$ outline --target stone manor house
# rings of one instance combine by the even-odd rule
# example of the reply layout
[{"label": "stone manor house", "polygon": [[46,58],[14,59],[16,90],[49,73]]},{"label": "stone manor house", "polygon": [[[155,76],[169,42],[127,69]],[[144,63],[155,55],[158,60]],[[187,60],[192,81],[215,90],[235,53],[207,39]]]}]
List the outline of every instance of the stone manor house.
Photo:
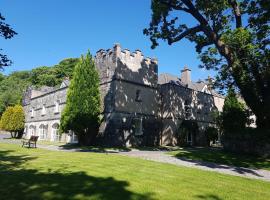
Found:
[{"label": "stone manor house", "polygon": [[[208,81],[199,81],[195,82],[191,81],[191,70],[186,67],[181,71],[180,77],[168,74],[167,73],[158,75],[158,63],[156,59],[151,59],[143,56],[141,51],[137,50],[132,53],[126,49],[122,50],[118,43],[111,49],[106,50],[100,49],[95,56],[95,63],[100,75],[100,84],[102,107],[104,118],[99,130],[99,133],[96,139],[96,143],[113,146],[152,145],[177,145],[179,141],[178,138],[182,135],[183,139],[187,144],[194,145],[205,145],[206,139],[202,129],[208,126],[214,126],[212,115],[212,111],[221,111],[224,103],[224,97],[213,91]],[[43,87],[39,89],[28,88],[24,95],[23,102],[26,117],[25,130],[26,136],[35,135],[39,135],[39,140],[44,140],[68,142],[77,142],[76,136],[71,132],[60,135],[59,130],[60,119],[61,113],[65,106],[69,80],[65,79],[59,88]],[[186,122],[190,122],[196,129],[192,128],[187,133],[180,128]]]}]

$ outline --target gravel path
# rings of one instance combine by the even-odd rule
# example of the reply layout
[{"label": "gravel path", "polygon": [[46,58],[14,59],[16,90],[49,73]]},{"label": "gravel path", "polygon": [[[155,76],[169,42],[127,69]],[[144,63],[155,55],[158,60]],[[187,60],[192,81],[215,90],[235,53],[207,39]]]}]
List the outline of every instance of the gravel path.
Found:
[{"label": "gravel path", "polygon": [[258,179],[268,181],[270,182],[270,171],[258,169],[253,169],[241,167],[237,167],[219,164],[201,161],[197,161],[193,160],[194,161],[187,160],[183,158],[177,158],[170,155],[166,154],[166,151],[145,151],[133,150],[135,151],[125,152],[120,152],[119,154],[128,156],[133,157],[142,158],[142,159],[154,161],[163,163],[167,163],[176,165],[189,167],[196,168],[203,170],[212,171],[220,173],[238,176],[249,178]]},{"label": "gravel path", "polygon": [[[166,151],[147,151],[134,150],[130,151],[122,152],[112,151],[108,151],[104,153],[117,153],[120,155],[139,158],[163,163],[167,163],[175,165],[189,167],[210,171],[237,176],[249,178],[258,179],[270,182],[270,171],[258,169],[253,169],[241,167],[237,167],[219,164],[201,161],[192,160],[187,160],[183,158],[177,158],[170,155],[166,154]],[[85,150],[77,149],[65,149],[54,145],[50,145],[38,144],[38,148],[56,151],[83,152],[90,152]],[[20,144],[20,141],[16,140],[3,139],[9,135],[0,134],[0,142],[9,143],[15,143]]]}]

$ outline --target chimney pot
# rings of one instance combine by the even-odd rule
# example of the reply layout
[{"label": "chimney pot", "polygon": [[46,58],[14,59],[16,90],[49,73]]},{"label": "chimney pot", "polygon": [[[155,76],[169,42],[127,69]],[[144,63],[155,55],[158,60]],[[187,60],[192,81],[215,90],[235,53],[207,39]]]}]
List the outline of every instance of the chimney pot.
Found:
[{"label": "chimney pot", "polygon": [[189,84],[191,81],[191,70],[187,68],[189,67],[185,66],[183,70],[181,70],[181,81],[185,84]]}]

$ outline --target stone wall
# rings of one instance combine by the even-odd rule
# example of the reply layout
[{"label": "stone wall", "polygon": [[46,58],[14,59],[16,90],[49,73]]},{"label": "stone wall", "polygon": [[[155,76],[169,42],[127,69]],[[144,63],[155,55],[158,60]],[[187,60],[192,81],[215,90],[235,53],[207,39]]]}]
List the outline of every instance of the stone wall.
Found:
[{"label": "stone wall", "polygon": [[[176,145],[177,142],[175,138],[179,127],[184,120],[196,121],[200,129],[202,129],[212,123],[211,112],[215,110],[221,110],[223,105],[224,101],[218,97],[170,83],[161,85],[158,85],[158,65],[157,60],[144,57],[140,51],[131,52],[126,49],[122,51],[120,45],[116,44],[112,49],[104,50],[102,49],[97,52],[95,58],[95,64],[99,73],[102,111],[104,117],[101,125],[96,143],[115,146],[146,145],[151,145],[166,144]],[[24,106],[26,117],[26,129],[34,126],[37,132],[39,127],[43,125],[47,126],[49,134],[47,139],[52,140],[52,126],[60,123],[61,112],[66,103],[67,86],[45,94],[35,92],[30,100],[29,95],[32,95],[30,89],[25,93]],[[204,135],[197,135],[195,139],[196,143],[201,144],[204,142]],[[59,112],[56,112],[56,102],[59,102]],[[64,140],[68,142],[68,135],[66,135]],[[34,114],[32,117],[32,110],[34,110]]]},{"label": "stone wall", "polygon": [[[98,51],[95,57],[95,61],[100,74],[101,82],[102,103],[104,107],[104,118],[99,130],[99,134],[96,143],[99,144],[117,146],[144,145],[148,144],[153,145],[159,143],[158,137],[160,132],[157,120],[159,95],[157,88],[157,61],[154,59],[144,58],[141,52],[137,49],[133,54],[128,50],[121,50],[120,45],[115,45],[113,49]],[[142,120],[142,134],[137,136],[134,132],[135,120]]]},{"label": "stone wall", "polygon": [[[194,144],[201,145],[206,145],[206,140],[203,131],[205,127],[213,125],[212,112],[219,110],[217,107],[221,107],[220,102],[223,100],[219,100],[218,97],[205,93],[197,91],[181,86],[171,83],[160,85],[161,103],[160,114],[159,114],[162,119],[162,139],[161,143],[164,145],[177,145],[176,134],[182,134],[178,132],[179,128],[184,120],[188,120],[196,122],[198,125],[199,131],[194,139]],[[218,105],[215,103],[218,102]]]},{"label": "stone wall", "polygon": [[[61,115],[61,113],[66,103],[66,98],[67,88],[61,88],[59,89],[54,91],[40,96],[38,97],[32,98],[30,104],[24,106],[24,108],[26,115],[26,122],[30,123],[31,122],[35,122],[51,120],[59,120]],[[56,104],[59,103],[59,110],[56,110]],[[43,105],[45,108],[45,113],[43,113]],[[33,117],[31,111],[34,110],[34,112]]]},{"label": "stone wall", "polygon": [[[113,146],[152,146],[159,145],[159,140],[160,140],[159,136],[161,125],[158,118],[151,116],[142,115],[138,114],[132,114],[120,112],[116,112],[105,115],[106,120],[102,124],[101,128],[102,128],[97,138],[96,143],[100,145]],[[142,134],[136,134],[135,120],[142,120]]]}]

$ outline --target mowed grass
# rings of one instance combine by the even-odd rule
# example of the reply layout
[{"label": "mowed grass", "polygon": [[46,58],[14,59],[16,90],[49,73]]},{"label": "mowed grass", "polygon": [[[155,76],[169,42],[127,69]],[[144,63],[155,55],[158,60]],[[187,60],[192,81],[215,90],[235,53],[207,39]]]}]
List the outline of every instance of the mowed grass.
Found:
[{"label": "mowed grass", "polygon": [[209,200],[236,199],[254,199],[259,200],[261,199],[270,200],[270,182],[248,179],[211,172],[148,161],[114,154],[71,152],[61,152],[36,149],[21,148],[19,145],[0,143],[0,199],[6,200],[13,199],[33,199],[37,200],[41,199],[66,200],[92,199],[105,200],[149,200],[160,199],[164,200],[185,199],[205,199]]},{"label": "mowed grass", "polygon": [[256,156],[237,154],[223,151],[222,149],[214,148],[184,148],[176,151],[169,152],[169,154],[173,155],[178,158],[183,158],[192,161],[204,161],[216,163],[220,164],[224,164],[233,166],[242,167],[253,168],[269,170],[270,172],[270,158],[265,158]]}]

